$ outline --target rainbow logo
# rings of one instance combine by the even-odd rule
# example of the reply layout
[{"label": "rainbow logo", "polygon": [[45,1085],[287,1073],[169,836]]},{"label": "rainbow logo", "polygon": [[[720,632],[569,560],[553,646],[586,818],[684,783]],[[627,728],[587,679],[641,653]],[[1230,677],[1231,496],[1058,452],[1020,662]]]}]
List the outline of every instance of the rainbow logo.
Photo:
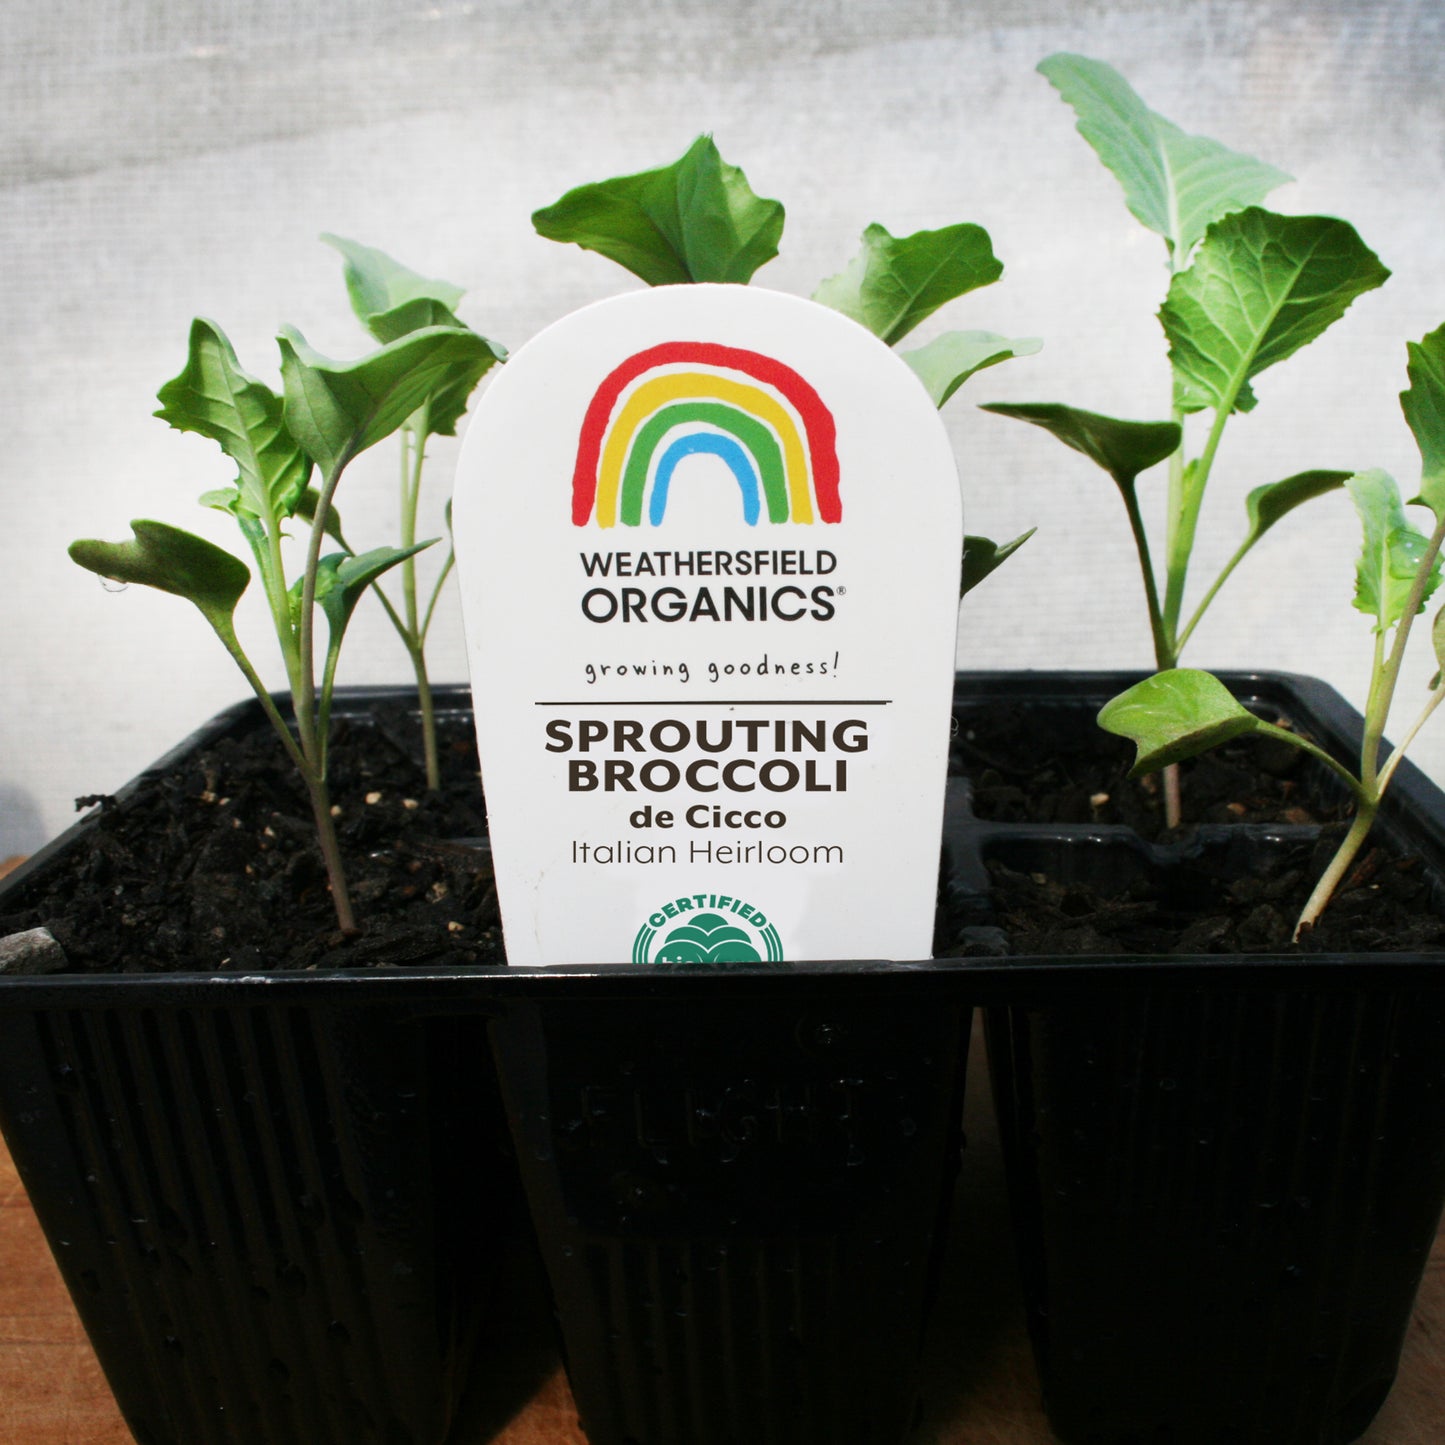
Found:
[{"label": "rainbow logo", "polygon": [[758,352],[712,343],[671,341],[636,353],[614,369],[597,389],[583,418],[573,478],[572,517],[574,525],[625,526],[658,525],[663,521],[678,465],[690,456],[711,455],[724,461],[740,488],[743,518],[750,527],[766,516],[768,523],[835,523],[841,520],[835,421],[815,390],[793,369]]}]

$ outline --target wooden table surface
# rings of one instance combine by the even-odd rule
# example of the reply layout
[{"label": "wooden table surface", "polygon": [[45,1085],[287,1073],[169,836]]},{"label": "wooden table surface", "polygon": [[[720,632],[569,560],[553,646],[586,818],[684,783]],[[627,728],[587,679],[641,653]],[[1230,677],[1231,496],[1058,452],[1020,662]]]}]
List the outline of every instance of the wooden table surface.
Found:
[{"label": "wooden table surface", "polygon": [[[956,1247],[945,1265],[951,1280],[968,1280],[968,1290],[945,1288],[925,1367],[923,1424],[910,1445],[1048,1445],[1052,1438],[1040,1410],[1011,1254],[995,1242],[1007,1234],[1002,1178],[981,1047],[975,1047],[970,1065],[969,1145],[958,1203]],[[5,1445],[132,1445],[59,1277],[7,1152],[0,1143],[0,1441]],[[450,1445],[585,1445],[564,1378],[549,1350],[517,1349],[505,1397],[478,1391],[465,1401]],[[1438,1239],[1417,1305],[1396,1387],[1362,1445],[1441,1445],[1445,1440],[1445,1236]]]}]

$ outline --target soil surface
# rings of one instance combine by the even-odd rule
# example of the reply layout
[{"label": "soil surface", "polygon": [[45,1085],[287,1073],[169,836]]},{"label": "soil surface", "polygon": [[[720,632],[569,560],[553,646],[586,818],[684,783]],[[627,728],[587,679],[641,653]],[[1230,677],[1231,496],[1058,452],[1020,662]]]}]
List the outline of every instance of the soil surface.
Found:
[{"label": "soil surface", "polygon": [[1112,889],[989,861],[996,930],[969,930],[947,951],[964,956],[998,953],[1000,931],[1009,954],[1042,956],[1422,952],[1445,952],[1445,920],[1440,913],[1438,889],[1419,859],[1394,856],[1385,846],[1367,847],[1316,925],[1292,943],[1295,922],[1344,833],[1344,825],[1331,825],[1312,840],[1282,841],[1255,853],[1242,868],[1206,854],[1147,871]]},{"label": "soil surface", "polygon": [[269,727],[202,750],[175,772],[142,780],[136,795],[120,805],[99,796],[76,801],[100,810],[75,854],[76,864],[0,903],[0,935],[47,926],[65,949],[72,971],[263,971],[274,969],[502,963],[503,954],[490,861],[456,840],[485,836],[486,825],[470,716],[441,718],[442,790],[426,792],[418,721],[406,706],[379,704],[369,721],[339,720],[333,728],[332,795],[346,868],[362,936],[348,941],[339,931],[305,792]]},{"label": "soil surface", "polygon": [[[304,791],[269,728],[222,740],[168,774],[145,777],[124,804],[97,797],[77,801],[98,808],[66,868],[0,902],[0,937],[44,925],[60,941],[74,972],[229,971],[504,963],[490,859],[462,841],[486,835],[471,716],[458,712],[441,717],[443,788],[425,790],[418,721],[405,704],[378,704],[370,717],[337,721],[333,737],[333,802],[362,936],[349,940],[339,933]],[[1329,819],[1341,811],[1314,764],[1283,744],[1249,738],[1185,767],[1184,795],[1191,818],[1177,836],[1162,835],[1158,793],[1126,779],[1133,747],[1098,730],[1090,717],[1049,717],[1020,706],[964,720],[955,739],[954,768],[971,776],[979,816],[1025,827],[1063,822],[1126,823],[1145,836],[1185,845],[1196,823],[1266,822],[1326,826],[1225,868],[1209,853],[1160,868],[1132,866],[1117,880],[1050,877],[1043,845],[1037,870],[1016,843],[990,861],[993,924],[936,940],[939,953],[1038,955],[1445,951],[1439,887],[1418,860],[1394,858],[1383,845],[1368,849],[1317,927],[1296,945],[1289,943],[1295,919],[1343,829]]]},{"label": "soil surface", "polygon": [[[1033,703],[996,704],[961,715],[953,740],[952,769],[971,778],[973,814],[1015,840],[985,853],[991,884],[991,924],[969,926],[941,951],[966,956],[1348,952],[1433,952],[1445,950],[1442,890],[1419,860],[1396,858],[1384,844],[1368,847],[1315,927],[1292,944],[1295,922],[1342,836],[1351,806],[1343,788],[1308,755],[1276,739],[1243,738],[1181,765],[1182,826],[1164,828],[1162,784],[1157,774],[1131,780],[1134,745],[1097,727],[1091,708]],[[1174,861],[1155,868],[1125,842],[1113,863],[1101,867],[1093,844],[1085,853],[1093,868],[1064,863],[1051,872],[1050,827],[1056,824],[1085,824],[1163,844]],[[1284,830],[1274,842],[1240,850],[1226,867],[1226,844],[1190,857],[1198,830],[1233,824],[1278,824]],[[1032,858],[1022,838],[1035,829],[1040,840]]]},{"label": "soil surface", "polygon": [[[1001,822],[1118,824],[1131,827],[1149,840],[1165,836],[1161,776],[1128,777],[1136,753],[1132,742],[1099,729],[1090,710],[1008,704],[962,718],[953,742],[954,768],[973,779],[974,812],[982,819]],[[1180,765],[1184,831],[1200,824],[1251,822],[1310,824],[1336,820],[1347,813],[1348,799],[1303,752],[1280,740],[1254,737],[1240,739]]]}]

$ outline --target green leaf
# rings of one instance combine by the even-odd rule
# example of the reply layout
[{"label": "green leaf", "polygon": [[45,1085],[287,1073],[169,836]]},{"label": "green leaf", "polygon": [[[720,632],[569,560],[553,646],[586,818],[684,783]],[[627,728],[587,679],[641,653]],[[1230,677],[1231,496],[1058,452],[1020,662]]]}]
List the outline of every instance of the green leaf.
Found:
[{"label": "green leaf", "polygon": [[1131,776],[1147,773],[1199,754],[1245,733],[1265,730],[1265,725],[1241,706],[1217,677],[1196,669],[1170,669],[1150,676],[1111,700],[1099,711],[1097,722],[1104,730],[1133,740],[1139,750]]},{"label": "green leaf", "polygon": [[215,323],[199,317],[191,325],[187,363],[181,374],[161,387],[157,397],[163,404],[155,414],[178,430],[198,433],[214,440],[237,465],[240,506],[253,515],[268,521],[290,516],[307,483],[311,463],[284,423],[282,400],[263,383],[244,372],[229,339]]},{"label": "green leaf", "polygon": [[73,542],[68,549],[71,559],[86,569],[112,580],[149,586],[192,601],[216,630],[229,634],[235,606],[249,583],[251,574],[244,562],[212,543],[180,529],[156,521],[137,520],[130,523],[134,539],[117,544],[88,538]]},{"label": "green leaf", "polygon": [[1438,519],[1445,518],[1445,325],[1415,343],[1407,343],[1407,371],[1411,386],[1399,396],[1403,412],[1416,440],[1422,459],[1422,476],[1419,496],[1415,499],[1430,507]]},{"label": "green leaf", "polygon": [[1175,422],[1148,422],[1116,419],[1056,403],[995,403],[982,405],[981,410],[1029,422],[1044,429],[1066,445],[1088,457],[1112,476],[1122,490],[1131,490],[1138,475],[1171,456],[1181,443],[1181,428]]},{"label": "green leaf", "polygon": [[[252,551],[263,579],[269,577],[275,563],[265,522],[247,509],[242,503],[240,491],[235,487],[210,490],[198,499],[202,506],[225,512],[234,519]],[[298,502],[297,511],[303,504]]]},{"label": "green leaf", "polygon": [[1345,471],[1319,469],[1299,473],[1275,483],[1266,484],[1252,490],[1245,499],[1250,527],[1246,544],[1251,546],[1285,515],[1306,501],[1343,487],[1352,474]]},{"label": "green leaf", "polygon": [[[444,281],[427,278],[406,268],[381,251],[327,233],[320,238],[343,254],[346,281],[353,308],[361,321],[383,346],[420,330],[438,327],[469,330],[454,312],[465,290]],[[452,435],[482,374],[467,361],[429,397],[428,435]],[[488,340],[494,360],[505,360],[506,351]]]},{"label": "green leaf", "polygon": [[964,539],[960,588],[960,598],[972,590],[1016,551],[1036,532],[1036,527],[1030,529],[1006,544],[997,544],[987,538],[968,534]]},{"label": "green leaf", "polygon": [[505,349],[483,338],[488,353],[477,359],[464,357],[446,374],[427,399],[426,436],[453,436],[474,392],[482,377],[495,363],[505,360]]},{"label": "green leaf", "polygon": [[844,271],[820,283],[811,298],[859,322],[891,346],[947,302],[999,279],[1004,269],[993,254],[989,235],[981,226],[965,223],[895,239],[881,224],[870,224],[862,235],[862,249]]},{"label": "green leaf", "polygon": [[1390,274],[1347,222],[1327,217],[1287,217],[1254,208],[1224,218],[1210,228],[1190,268],[1174,277],[1160,316],[1169,343],[1178,403],[1183,410],[1249,411],[1256,402],[1248,382],[1322,334],[1358,296],[1382,284]]},{"label": "green leaf", "polygon": [[[379,317],[395,314],[398,309],[421,303],[421,311],[452,315],[465,293],[464,289],[447,282],[424,277],[402,265],[380,250],[328,233],[319,238],[343,256],[345,281],[355,314],[383,343],[396,339],[401,331],[384,334],[373,325]],[[438,319],[422,320],[405,328],[410,331],[427,325],[458,324],[453,316],[450,322]]]},{"label": "green leaf", "polygon": [[232,486],[209,490],[201,495],[198,500],[201,505],[207,508],[225,512],[229,515],[235,516],[241,502],[241,496],[238,487]]},{"label": "green leaf", "polygon": [[415,331],[438,326],[464,330],[468,328],[445,306],[432,298],[419,298],[403,302],[388,310],[365,318],[366,327],[381,344],[387,344]]},{"label": "green leaf", "polygon": [[741,170],[724,162],[710,136],[700,136],[678,162],[659,169],[577,187],[531,217],[537,232],[548,239],[575,244],[611,258],[652,286],[702,281],[744,283],[776,253],[785,220],[781,203],[755,196]]},{"label": "green leaf", "polygon": [[[1410,524],[1404,512],[1399,491],[1394,479],[1381,469],[1374,469],[1353,475],[1346,483],[1362,524],[1363,544],[1356,572],[1354,607],[1375,619],[1375,632],[1383,634],[1402,619],[1422,558],[1428,549],[1428,540]],[[1421,600],[1427,599],[1441,583],[1439,557],[1432,563],[1431,576]]]},{"label": "green leaf", "polygon": [[[454,374],[444,379],[427,400],[426,435],[454,435],[457,423],[465,413],[471,395],[491,361],[478,373],[469,360],[459,365]],[[389,343],[414,332],[432,327],[448,327],[465,331],[470,329],[436,300],[421,298],[403,303],[392,310],[368,318],[369,329],[382,343]],[[492,361],[505,361],[506,349],[483,337],[492,354]]]},{"label": "green leaf", "polygon": [[[433,544],[436,538],[405,548],[380,547],[361,554],[337,553],[318,559],[315,599],[328,619],[333,650],[338,646],[355,607],[369,586],[389,569]],[[299,603],[303,581],[299,578],[291,590],[294,601]]]},{"label": "green leaf", "polygon": [[1046,59],[1037,67],[1076,112],[1078,130],[1122,185],[1129,209],[1142,224],[1164,237],[1173,255],[1184,260],[1214,220],[1262,201],[1273,189],[1293,178],[1284,172],[1204,137],[1190,135],[1146,106],[1121,75],[1105,63],[1061,52]]},{"label": "green leaf", "polygon": [[1432,628],[1432,643],[1437,663],[1437,670],[1430,680],[1428,687],[1431,692],[1437,691],[1445,679],[1445,607],[1436,613]]},{"label": "green leaf", "polygon": [[[314,525],[316,511],[320,501],[320,491],[309,487],[298,504],[295,515],[309,524]],[[343,525],[337,508],[334,503],[328,509],[324,532],[349,552],[353,551],[343,534]]]},{"label": "green leaf", "polygon": [[318,355],[297,331],[288,327],[279,336],[285,397],[284,414],[287,427],[330,480],[357,454],[397,430],[425,400],[439,389],[463,385],[468,377],[478,378],[498,359],[490,343],[472,331],[440,327],[414,332],[357,361],[343,364]]},{"label": "green leaf", "polygon": [[1008,339],[990,332],[976,331],[953,331],[942,334],[922,347],[899,354],[921,379],[937,407],[941,408],[968,378],[977,372],[1011,358],[1038,353],[1043,343],[1037,338]]}]

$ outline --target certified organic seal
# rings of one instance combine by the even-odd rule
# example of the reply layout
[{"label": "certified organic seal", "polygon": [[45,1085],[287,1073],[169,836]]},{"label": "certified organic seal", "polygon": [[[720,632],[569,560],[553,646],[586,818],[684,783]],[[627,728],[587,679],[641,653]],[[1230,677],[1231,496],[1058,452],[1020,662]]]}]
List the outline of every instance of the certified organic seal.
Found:
[{"label": "certified organic seal", "polygon": [[638,931],[633,944],[632,962],[641,963],[671,964],[781,961],[784,955],[778,931],[761,909],[746,901],[724,893],[700,892],[671,899],[662,904]]}]

